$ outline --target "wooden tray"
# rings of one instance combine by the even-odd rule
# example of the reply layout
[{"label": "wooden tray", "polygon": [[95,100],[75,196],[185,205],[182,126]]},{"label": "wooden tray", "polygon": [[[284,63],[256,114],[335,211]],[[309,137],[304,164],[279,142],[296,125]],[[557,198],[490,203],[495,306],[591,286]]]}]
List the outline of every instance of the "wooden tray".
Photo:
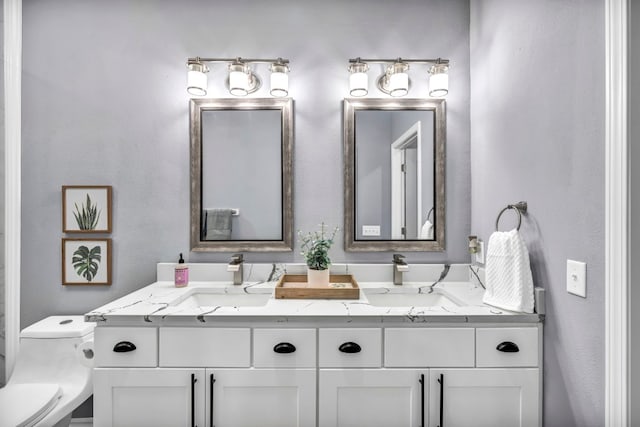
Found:
[{"label": "wooden tray", "polygon": [[352,275],[330,275],[330,281],[329,286],[315,287],[309,287],[307,280],[307,275],[302,275],[284,274],[280,279],[275,289],[275,299],[359,299],[360,289],[356,281]]}]

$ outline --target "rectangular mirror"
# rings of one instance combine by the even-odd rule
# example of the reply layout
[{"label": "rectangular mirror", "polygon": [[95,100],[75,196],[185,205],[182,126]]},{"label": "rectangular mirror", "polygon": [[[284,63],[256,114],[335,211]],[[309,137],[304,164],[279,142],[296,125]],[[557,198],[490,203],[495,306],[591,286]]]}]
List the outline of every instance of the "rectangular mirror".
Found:
[{"label": "rectangular mirror", "polygon": [[193,251],[291,251],[293,242],[292,179],[293,124],[292,99],[191,99],[190,104],[191,169],[191,247]]},{"label": "rectangular mirror", "polygon": [[344,99],[345,228],[345,251],[443,251],[445,247],[445,171],[446,112],[444,100],[430,99]]}]

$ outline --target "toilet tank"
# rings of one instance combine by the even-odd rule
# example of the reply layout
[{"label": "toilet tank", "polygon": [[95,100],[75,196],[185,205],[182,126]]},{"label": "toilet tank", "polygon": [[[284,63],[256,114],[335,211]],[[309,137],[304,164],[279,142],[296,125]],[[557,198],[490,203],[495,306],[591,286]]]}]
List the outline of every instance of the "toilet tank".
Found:
[{"label": "toilet tank", "polygon": [[21,332],[19,351],[14,370],[10,381],[15,382],[49,382],[54,383],[81,382],[91,374],[91,360],[85,359],[82,349],[88,346],[92,347],[94,323],[84,321],[84,316],[50,316],[26,328]]}]

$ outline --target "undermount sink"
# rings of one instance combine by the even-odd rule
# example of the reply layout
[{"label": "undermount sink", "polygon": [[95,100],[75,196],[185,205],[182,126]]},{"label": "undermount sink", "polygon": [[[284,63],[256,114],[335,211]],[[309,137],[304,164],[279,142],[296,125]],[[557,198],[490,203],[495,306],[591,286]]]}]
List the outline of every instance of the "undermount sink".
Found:
[{"label": "undermount sink", "polygon": [[199,307],[257,307],[266,305],[271,297],[271,293],[246,293],[241,290],[234,292],[226,292],[222,289],[195,288],[177,300],[172,305],[179,305],[186,308]]},{"label": "undermount sink", "polygon": [[382,293],[378,290],[373,289],[369,291],[365,290],[366,297],[370,305],[382,307],[429,307],[433,306],[452,307],[456,307],[461,306],[454,299],[442,291],[437,289],[430,293],[404,292],[394,290],[386,293]]}]

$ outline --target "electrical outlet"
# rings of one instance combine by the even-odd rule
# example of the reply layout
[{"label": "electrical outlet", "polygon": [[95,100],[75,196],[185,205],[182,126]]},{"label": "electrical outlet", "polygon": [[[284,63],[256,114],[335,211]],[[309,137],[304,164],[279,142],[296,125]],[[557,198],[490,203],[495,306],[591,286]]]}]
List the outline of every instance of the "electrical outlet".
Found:
[{"label": "electrical outlet", "polygon": [[362,228],[362,235],[365,236],[380,236],[380,226],[378,225],[363,225]]},{"label": "electrical outlet", "polygon": [[480,240],[478,242],[478,250],[475,254],[475,257],[476,263],[480,264],[484,264],[485,262],[485,245],[484,241]]},{"label": "electrical outlet", "polygon": [[567,292],[581,297],[586,298],[586,263],[571,260],[567,260],[566,278],[567,288]]}]

